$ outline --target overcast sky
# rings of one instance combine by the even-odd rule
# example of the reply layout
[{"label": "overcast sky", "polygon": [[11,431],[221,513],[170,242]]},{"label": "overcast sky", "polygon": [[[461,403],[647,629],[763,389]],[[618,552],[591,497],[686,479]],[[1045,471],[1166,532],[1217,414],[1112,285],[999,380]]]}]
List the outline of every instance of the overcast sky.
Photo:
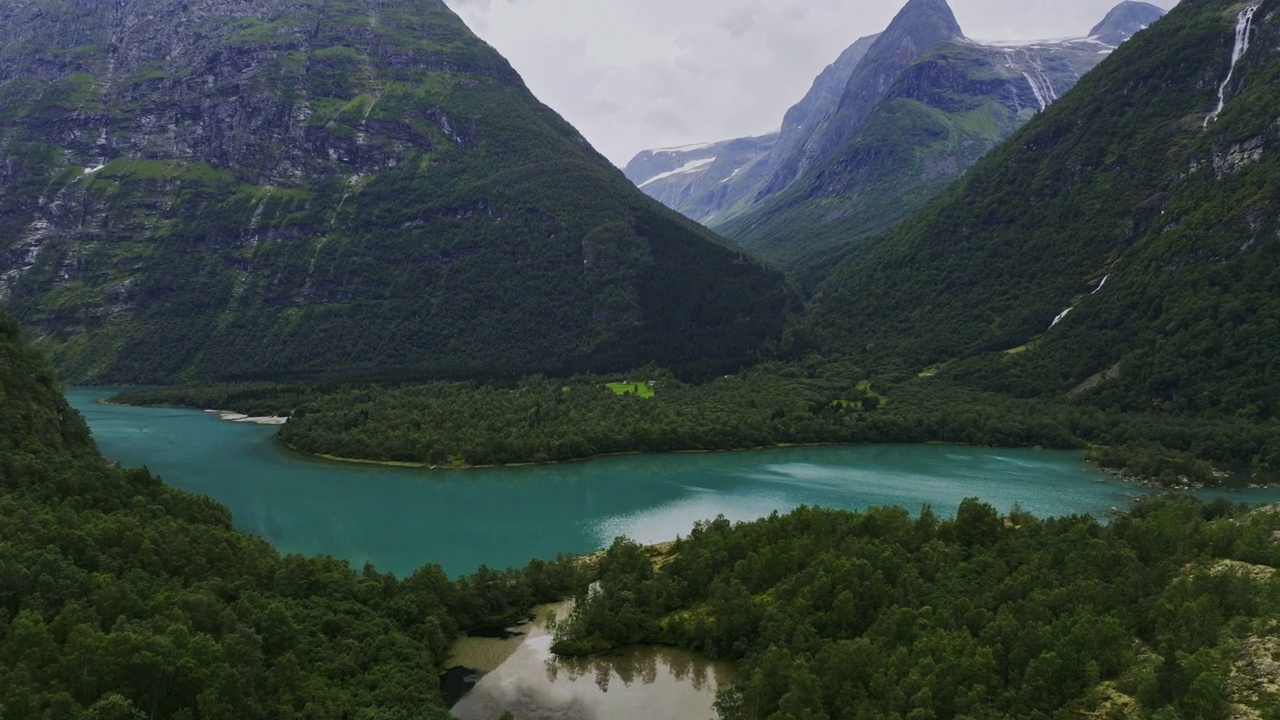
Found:
[{"label": "overcast sky", "polygon": [[[535,94],[577,127],[594,146],[620,167],[639,151],[767,133],[779,127],[784,111],[804,95],[815,76],[857,38],[883,30],[906,0],[444,0],[471,28],[512,62]],[[966,37],[982,40],[1042,39],[1085,35],[1120,0],[949,0]],[[1177,0],[1152,0],[1153,4],[1170,9]]]}]

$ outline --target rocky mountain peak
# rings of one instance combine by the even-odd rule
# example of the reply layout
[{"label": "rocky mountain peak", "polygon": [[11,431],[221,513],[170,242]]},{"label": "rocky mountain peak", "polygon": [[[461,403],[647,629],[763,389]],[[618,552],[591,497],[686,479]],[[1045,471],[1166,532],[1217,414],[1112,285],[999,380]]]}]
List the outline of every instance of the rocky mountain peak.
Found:
[{"label": "rocky mountain peak", "polygon": [[889,36],[926,38],[932,40],[924,49],[936,42],[963,38],[963,32],[946,0],[909,0],[888,27],[885,34]]},{"label": "rocky mountain peak", "polygon": [[782,138],[769,180],[755,198],[756,202],[785,188],[806,172],[815,161],[833,151],[851,135],[889,90],[893,83],[906,68],[935,44],[964,38],[958,23],[945,0],[909,0],[884,32],[877,37],[851,72],[833,111],[801,133],[794,133],[792,138]]},{"label": "rocky mountain peak", "polygon": [[1090,31],[1090,35],[1109,45],[1118,46],[1134,34],[1162,17],[1166,11],[1148,3],[1125,0],[1111,10],[1098,25]]},{"label": "rocky mountain peak", "polygon": [[[729,151],[727,143],[640,154],[626,172],[645,192],[740,244],[800,274],[805,267],[830,267],[830,250],[873,235],[903,218],[1010,133],[1054,102],[1130,35],[1159,18],[1163,10],[1141,2],[1122,2],[1094,30],[1095,36],[1023,43],[982,43],[966,40],[945,0],[909,0],[883,34],[860,38],[816,78],[809,93],[786,113],[777,139],[769,150],[756,141],[750,154]],[[977,129],[968,120],[981,108],[987,121]],[[935,128],[940,121],[948,131],[904,132],[904,128]],[[805,241],[797,242],[797,226],[806,226]]]}]

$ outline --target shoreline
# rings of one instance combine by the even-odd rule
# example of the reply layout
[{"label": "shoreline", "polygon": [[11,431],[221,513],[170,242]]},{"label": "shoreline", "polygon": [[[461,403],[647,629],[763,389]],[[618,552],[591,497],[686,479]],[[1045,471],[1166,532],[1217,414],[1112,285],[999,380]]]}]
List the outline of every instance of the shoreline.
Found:
[{"label": "shoreline", "polygon": [[[533,461],[514,463],[475,465],[471,464],[458,465],[440,464],[412,461],[395,461],[345,457],[307,451],[290,444],[282,439],[277,440],[290,451],[310,458],[342,463],[402,468],[459,471],[525,467],[547,467],[592,461],[611,458],[649,455],[720,454],[763,451],[792,448],[828,448],[851,447],[863,445],[952,445],[958,447],[982,447],[953,443],[934,442],[918,443],[790,443],[727,449],[693,449],[662,451],[622,451],[561,460]],[[1037,447],[1016,449],[1045,449]]]},{"label": "shoreline", "polygon": [[[342,463],[391,467],[459,471],[523,467],[546,467],[621,457],[649,455],[722,454],[796,448],[834,448],[876,445],[927,446],[947,446],[993,450],[999,448],[938,441],[917,442],[843,443],[786,443],[725,449],[691,449],[660,451],[647,451],[639,450],[612,452],[561,460],[533,461],[477,465],[473,464],[456,465],[431,463],[415,461],[396,461],[346,457],[308,451],[297,447],[281,439],[277,440],[290,451],[310,458]],[[1022,450],[1057,450],[1074,451],[1071,449],[1047,448],[1038,446],[1008,448]]]},{"label": "shoreline", "polygon": [[[407,469],[458,471],[529,467],[544,467],[621,457],[644,455],[670,455],[751,452],[791,448],[831,448],[866,445],[870,443],[786,443],[726,449],[689,449],[653,452],[638,450],[613,452],[560,460],[533,461],[476,465],[472,464],[457,465],[414,461],[398,461],[348,457],[304,450],[285,441],[277,435],[276,440],[289,451],[311,460],[346,464]],[[1163,484],[1156,478],[1146,478],[1127,474],[1122,470],[1107,467],[1086,458],[1081,459],[1122,483],[1165,492],[1192,491],[1211,489],[1239,492],[1280,488],[1280,483],[1261,484],[1253,483],[1238,487],[1224,484],[1180,483],[1172,485]],[[216,415],[222,421],[280,427],[287,423],[290,418],[278,416],[252,416],[228,410],[194,408],[180,405],[156,405],[148,407],[168,407],[195,410]],[[958,447],[995,450],[1000,448],[939,441],[928,441],[921,443],[873,443],[905,445],[948,445]],[[127,406],[127,404],[111,402],[108,397],[97,400],[104,405]],[[1010,449],[1054,449],[1041,446]]]},{"label": "shoreline", "polygon": [[216,415],[219,420],[230,422],[262,425],[269,426],[280,426],[285,424],[290,419],[286,416],[251,416],[233,411],[213,409],[204,409],[203,412]]},{"label": "shoreline", "polygon": [[[310,459],[349,464],[398,468],[440,470],[455,472],[460,471],[528,467],[546,467],[621,457],[644,455],[668,455],[752,452],[792,448],[832,448],[861,446],[870,443],[790,443],[729,449],[694,449],[652,452],[632,451],[605,453],[585,457],[550,461],[479,465],[462,465],[432,464],[423,462],[378,460],[361,458],[350,458],[306,451],[277,438],[280,443],[290,451]],[[1163,485],[1154,478],[1144,478],[1106,467],[1086,458],[1081,459],[1121,483],[1166,492],[1191,491],[1212,489],[1239,492],[1280,488],[1280,484],[1251,484],[1242,487],[1195,484]],[[933,441],[921,443],[871,443],[894,445],[935,445],[994,450],[999,448]],[[1009,449],[1054,450],[1039,446],[1021,448],[1013,447]]]},{"label": "shoreline", "polygon": [[234,411],[217,409],[199,408],[183,405],[137,405],[115,402],[110,398],[100,398],[96,400],[98,404],[117,407],[148,407],[190,410],[216,415],[219,420],[231,422],[269,426],[282,426],[290,419],[286,416],[252,416]]}]

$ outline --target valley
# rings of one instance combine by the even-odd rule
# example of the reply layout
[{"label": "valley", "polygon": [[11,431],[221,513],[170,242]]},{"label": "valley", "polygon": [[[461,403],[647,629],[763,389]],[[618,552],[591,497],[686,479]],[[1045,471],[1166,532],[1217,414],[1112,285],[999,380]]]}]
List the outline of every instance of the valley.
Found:
[{"label": "valley", "polygon": [[643,153],[622,173],[527,88],[516,69],[440,0],[215,0],[89,4],[18,0],[0,10],[0,720],[404,719],[652,716],[659,703],[692,720],[1120,718],[1250,720],[1279,714],[1280,496],[1280,326],[1276,144],[1280,138],[1280,1],[1184,0],[1170,10],[1123,1],[1082,37],[1032,42],[969,40],[945,0],[908,0],[884,30],[853,42],[771,134]]}]

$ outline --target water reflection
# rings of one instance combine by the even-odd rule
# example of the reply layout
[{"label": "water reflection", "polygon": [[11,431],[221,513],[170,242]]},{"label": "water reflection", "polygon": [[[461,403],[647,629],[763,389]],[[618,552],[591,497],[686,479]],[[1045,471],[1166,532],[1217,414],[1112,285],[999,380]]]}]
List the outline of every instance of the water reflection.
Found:
[{"label": "water reflection", "polygon": [[[714,701],[717,688],[730,681],[733,666],[675,648],[637,647],[610,654],[581,658],[558,658],[549,651],[552,640],[546,626],[547,610],[564,617],[570,608],[564,604],[539,609],[538,618],[520,627],[525,634],[519,646],[501,645],[505,641],[493,640],[494,646],[510,654],[487,674],[451,710],[459,720],[490,720],[509,710],[519,720],[540,720],[544,718],[568,718],[578,720],[623,720],[660,717],[675,720],[708,720],[715,717]],[[455,651],[454,662],[463,663],[470,659],[492,659],[492,651],[482,639],[470,638]]]},{"label": "water reflection", "polygon": [[634,684],[652,685],[658,682],[660,669],[676,682],[687,684],[699,694],[710,687],[712,694],[722,678],[715,674],[718,668],[705,659],[679,649],[660,647],[637,647],[614,653],[583,658],[551,658],[546,661],[547,680],[554,684],[563,678],[570,683],[588,677],[592,678],[600,692],[608,692],[612,681],[619,680],[628,688]]}]

